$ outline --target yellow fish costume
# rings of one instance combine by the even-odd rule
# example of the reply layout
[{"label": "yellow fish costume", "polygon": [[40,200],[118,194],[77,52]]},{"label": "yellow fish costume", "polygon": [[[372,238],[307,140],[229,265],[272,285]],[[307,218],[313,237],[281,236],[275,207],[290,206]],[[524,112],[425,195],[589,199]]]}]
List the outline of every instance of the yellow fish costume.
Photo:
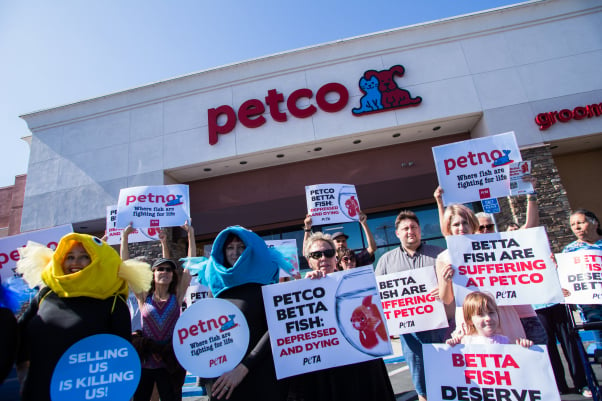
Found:
[{"label": "yellow fish costume", "polygon": [[[85,296],[98,299],[105,299],[116,294],[128,297],[128,283],[134,293],[148,291],[152,280],[152,273],[148,264],[135,260],[122,261],[118,253],[110,246],[96,237],[87,234],[69,233],[62,238],[54,252],[45,246],[30,241],[25,248],[19,248],[20,259],[17,265],[17,272],[23,275],[26,282],[32,287],[43,285],[47,286],[60,297],[74,297]],[[72,274],[64,274],[62,266],[66,255],[76,243],[81,243],[91,259],[91,263],[80,271]]]},{"label": "yellow fish costume", "polygon": [[[123,261],[113,248],[96,237],[84,234],[70,233],[63,237],[54,251],[42,245],[30,242],[26,247],[19,249],[21,258],[17,264],[17,270],[31,287],[38,286],[42,287],[19,320],[20,339],[17,366],[28,367],[22,389],[22,401],[50,401],[51,378],[58,361],[71,346],[82,339],[99,334],[109,334],[119,336],[127,340],[131,340],[131,317],[126,301],[130,287],[135,292],[148,291],[152,280],[152,273],[148,264],[134,260]],[[85,250],[91,261],[80,270],[66,275],[63,269],[65,259],[78,242]]]}]

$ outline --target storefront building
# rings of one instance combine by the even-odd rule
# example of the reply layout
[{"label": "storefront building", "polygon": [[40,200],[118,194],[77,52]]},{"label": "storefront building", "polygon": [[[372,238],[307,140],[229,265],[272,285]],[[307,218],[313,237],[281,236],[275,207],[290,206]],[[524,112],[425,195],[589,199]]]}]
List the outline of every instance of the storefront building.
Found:
[{"label": "storefront building", "polygon": [[[21,227],[23,231],[71,223],[77,231],[103,233],[106,205],[115,204],[121,187],[186,183],[190,189],[192,218],[200,244],[209,244],[217,232],[236,223],[253,229],[268,239],[303,238],[302,223],[306,210],[304,186],[319,183],[353,183],[381,253],[398,244],[393,225],[398,210],[409,207],[419,212],[425,239],[443,244],[432,195],[437,183],[431,147],[442,144],[514,131],[525,160],[532,160],[537,178],[541,218],[556,252],[571,239],[568,218],[570,208],[585,207],[602,216],[602,189],[597,185],[602,149],[602,4],[596,0],[541,0],[343,40],[234,64],[23,116],[33,135]],[[503,211],[496,219],[502,230],[511,219],[524,220],[525,199],[501,200]],[[361,247],[363,239],[358,224],[346,224],[352,247]]]}]

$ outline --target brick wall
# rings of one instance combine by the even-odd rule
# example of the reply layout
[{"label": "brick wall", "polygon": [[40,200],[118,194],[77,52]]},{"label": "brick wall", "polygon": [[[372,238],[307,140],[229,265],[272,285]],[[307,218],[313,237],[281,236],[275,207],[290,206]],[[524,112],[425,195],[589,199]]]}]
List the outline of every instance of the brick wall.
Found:
[{"label": "brick wall", "polygon": [[[538,195],[538,203],[540,221],[540,225],[546,228],[552,252],[556,253],[560,252],[564,246],[575,239],[570,229],[569,221],[570,215],[570,207],[566,191],[563,186],[548,145],[545,146],[521,150],[523,160],[531,160],[533,175],[537,180],[536,190]],[[527,196],[521,196],[499,198],[501,213],[496,215],[496,222],[500,230],[504,230],[512,220],[520,225],[525,224],[526,218]]]}]

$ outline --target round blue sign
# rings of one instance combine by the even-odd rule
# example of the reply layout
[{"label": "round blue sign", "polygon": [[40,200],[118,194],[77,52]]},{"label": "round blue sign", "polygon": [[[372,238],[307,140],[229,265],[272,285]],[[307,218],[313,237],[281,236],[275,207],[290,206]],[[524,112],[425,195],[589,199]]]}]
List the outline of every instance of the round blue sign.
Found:
[{"label": "round blue sign", "polygon": [[63,354],[55,368],[51,382],[51,401],[94,400],[128,401],[133,395],[138,385],[141,370],[139,358],[131,343],[119,336],[108,334],[99,334],[82,339],[73,345]]}]

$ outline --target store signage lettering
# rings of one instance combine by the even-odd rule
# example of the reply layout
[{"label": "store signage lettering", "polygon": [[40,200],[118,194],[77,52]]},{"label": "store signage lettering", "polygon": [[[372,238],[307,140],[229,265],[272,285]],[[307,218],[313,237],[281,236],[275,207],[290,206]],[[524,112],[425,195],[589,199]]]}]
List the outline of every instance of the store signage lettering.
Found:
[{"label": "store signage lettering", "polygon": [[[247,128],[257,128],[265,124],[267,120],[264,116],[267,107],[269,114],[274,121],[282,123],[286,122],[288,118],[286,112],[280,110],[280,105],[286,101],[286,109],[293,116],[297,118],[306,118],[315,114],[318,109],[330,113],[338,112],[345,108],[349,100],[349,90],[340,83],[332,82],[324,85],[315,94],[315,101],[317,105],[311,104],[303,108],[298,107],[298,100],[303,99],[312,99],[314,95],[312,89],[304,88],[293,91],[285,100],[284,94],[275,89],[268,90],[264,101],[257,99],[247,100],[240,105],[237,112],[230,105],[223,105],[208,110],[208,123],[209,145],[215,145],[218,141],[218,135],[231,133],[238,121]],[[357,116],[419,105],[422,101],[421,97],[412,97],[409,91],[398,86],[394,78],[403,76],[405,72],[404,66],[396,65],[388,69],[379,71],[369,70],[364,72],[358,83],[359,87],[363,94],[357,107],[352,109],[352,115]],[[338,96],[337,100],[327,100],[327,95],[335,92]]]},{"label": "store signage lettering", "polygon": [[[259,99],[251,99],[243,102],[236,113],[232,107],[225,105],[209,109],[208,114],[209,144],[214,146],[218,141],[218,135],[230,133],[237,124],[237,118],[246,128],[256,128],[265,124],[266,118],[262,115],[266,110],[265,106],[269,108],[270,115],[275,122],[287,122],[287,114],[279,109],[279,104],[285,101],[283,94],[274,89],[270,89],[265,99],[265,104]],[[316,93],[316,103],[322,111],[332,113],[340,111],[347,105],[349,98],[349,93],[346,87],[339,83],[333,83],[324,84]],[[317,112],[317,108],[312,104],[304,108],[299,108],[297,104],[298,100],[304,98],[311,99],[314,95],[311,89],[303,88],[291,93],[286,100],[287,109],[295,118],[308,118]],[[331,103],[326,99],[326,95],[332,92],[339,94],[339,99]],[[217,122],[221,115],[225,116],[225,122],[221,125]]]},{"label": "store signage lettering", "polygon": [[572,110],[568,109],[563,109],[559,111],[554,111],[538,114],[535,118],[535,122],[541,131],[548,129],[558,121],[564,123],[574,120],[581,120],[587,118],[598,117],[602,115],[602,103],[597,104],[586,105],[585,107],[581,106],[576,107]]}]

